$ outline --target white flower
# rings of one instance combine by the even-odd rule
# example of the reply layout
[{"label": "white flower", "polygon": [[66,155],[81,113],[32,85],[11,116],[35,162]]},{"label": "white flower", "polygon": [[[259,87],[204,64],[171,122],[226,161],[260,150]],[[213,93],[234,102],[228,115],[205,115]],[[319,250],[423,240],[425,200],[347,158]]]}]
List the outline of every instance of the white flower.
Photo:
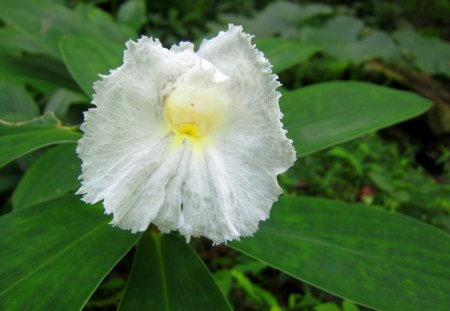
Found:
[{"label": "white flower", "polygon": [[228,30],[209,40],[204,40],[196,53],[191,43],[185,41],[166,50],[157,39],[143,37],[136,42],[129,41],[124,56],[124,64],[96,83],[93,103],[97,106],[87,112],[82,127],[84,134],[78,145],[77,151],[83,162],[81,179],[82,185],[78,192],[86,202],[93,203],[103,200],[106,213],[113,214],[112,224],[133,231],[145,231],[151,222],[163,232],[177,230],[188,239],[192,236],[206,236],[216,244],[254,234],[260,221],[268,218],[272,204],[282,192],[277,182],[277,175],[287,170],[296,159],[291,140],[287,139],[280,120],[282,116],[278,103],[280,95],[275,89],[280,85],[267,59],[251,44],[251,36],[242,32],[242,27],[230,25]]}]

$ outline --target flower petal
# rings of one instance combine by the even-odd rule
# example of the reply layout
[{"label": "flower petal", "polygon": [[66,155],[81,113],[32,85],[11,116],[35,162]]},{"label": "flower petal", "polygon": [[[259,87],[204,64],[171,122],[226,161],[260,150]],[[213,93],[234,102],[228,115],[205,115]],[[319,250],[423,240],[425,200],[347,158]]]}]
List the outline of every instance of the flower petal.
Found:
[{"label": "flower petal", "polygon": [[[153,187],[152,178],[162,178],[155,183],[163,188],[164,178],[170,178],[172,162],[179,159],[167,159],[166,155],[171,131],[165,119],[163,108],[163,90],[174,81],[197,61],[192,44],[183,44],[173,51],[165,50],[158,41],[144,37],[136,43],[129,41],[127,45],[128,49],[125,53],[123,65],[95,84],[96,93],[92,102],[97,106],[85,113],[85,121],[81,127],[85,136],[79,141],[77,152],[83,161],[81,178],[82,186],[78,192],[86,202],[93,203],[104,200],[105,212],[114,214],[113,222],[126,229],[145,230],[156,215],[162,203],[160,187]],[[162,169],[168,167],[167,172]],[[166,165],[162,164],[164,158]]]},{"label": "flower petal", "polygon": [[167,51],[158,41],[144,37],[137,42],[128,42],[123,65],[95,84],[94,108],[87,111],[82,129],[85,133],[76,150],[83,161],[80,192],[86,202],[104,201],[105,211],[113,214],[113,223],[124,229],[143,232],[152,222],[163,232],[178,230],[188,239],[192,236],[206,236],[216,244],[254,234],[259,222],[268,217],[271,206],[281,192],[277,182],[277,176],[291,166],[295,159],[295,152],[282,127],[278,101],[280,94],[275,90],[279,85],[276,76],[272,74],[269,63],[259,51],[251,45],[250,36],[242,32],[242,28],[230,25],[229,30],[208,41],[203,42],[197,55],[191,43],[183,42]]},{"label": "flower petal", "polygon": [[232,102],[233,104],[230,108],[229,124],[216,140],[227,148],[232,148],[234,156],[255,165],[268,172],[272,172],[275,176],[286,171],[294,163],[296,156],[291,140],[287,139],[286,133],[280,120],[282,116],[278,102],[281,94],[275,90],[280,84],[277,80],[277,76],[272,73],[270,64],[263,54],[251,44],[251,36],[243,32],[241,26],[229,25],[228,31],[219,33],[215,38],[203,41],[199,49],[198,54],[212,63],[221,71],[230,77],[230,92],[233,96]]}]

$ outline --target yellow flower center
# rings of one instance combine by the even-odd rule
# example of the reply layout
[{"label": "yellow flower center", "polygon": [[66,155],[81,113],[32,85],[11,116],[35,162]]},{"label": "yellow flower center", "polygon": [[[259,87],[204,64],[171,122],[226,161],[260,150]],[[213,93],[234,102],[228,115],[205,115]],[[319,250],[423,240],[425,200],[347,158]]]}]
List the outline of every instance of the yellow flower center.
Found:
[{"label": "yellow flower center", "polygon": [[174,92],[170,94],[165,103],[165,113],[170,126],[175,133],[177,134],[190,136],[196,138],[204,136],[209,127],[209,116],[204,113],[194,102],[186,103],[178,97],[178,92]]},{"label": "yellow flower center", "polygon": [[203,59],[199,59],[197,64],[190,69],[181,77],[175,83],[172,90],[167,94],[164,104],[164,110],[169,126],[176,136],[176,141],[180,142],[187,138],[191,138],[198,142],[206,136],[222,127],[227,114],[230,100],[228,77],[223,74],[219,71],[210,63]]},{"label": "yellow flower center", "polygon": [[223,88],[219,85],[207,86],[202,88],[197,85],[180,85],[173,90],[166,98],[165,103],[165,113],[169,126],[176,135],[198,139],[203,137],[217,129],[223,124],[228,107],[228,97]]}]

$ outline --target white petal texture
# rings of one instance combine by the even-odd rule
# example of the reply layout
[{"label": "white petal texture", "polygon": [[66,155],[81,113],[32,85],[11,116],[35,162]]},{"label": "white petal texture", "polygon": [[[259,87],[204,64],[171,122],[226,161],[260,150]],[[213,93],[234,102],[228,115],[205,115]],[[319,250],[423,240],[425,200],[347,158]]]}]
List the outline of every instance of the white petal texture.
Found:
[{"label": "white petal texture", "polygon": [[287,170],[296,159],[292,143],[286,136],[286,131],[282,129],[277,77],[271,72],[271,65],[251,43],[251,36],[242,32],[242,27],[230,25],[228,30],[209,40],[204,40],[197,53],[191,43],[183,42],[167,50],[158,41],[144,36],[136,42],[128,41],[123,64],[94,85],[93,108],[87,112],[81,129],[85,132],[76,149],[82,161],[82,185],[78,192],[86,202],[93,203],[103,200],[106,213],[113,214],[112,224],[132,232],[145,231],[152,222],[161,232],[178,231],[187,238],[205,236],[216,244],[254,234],[260,221],[268,218],[272,204],[282,192],[277,182],[277,175]]}]

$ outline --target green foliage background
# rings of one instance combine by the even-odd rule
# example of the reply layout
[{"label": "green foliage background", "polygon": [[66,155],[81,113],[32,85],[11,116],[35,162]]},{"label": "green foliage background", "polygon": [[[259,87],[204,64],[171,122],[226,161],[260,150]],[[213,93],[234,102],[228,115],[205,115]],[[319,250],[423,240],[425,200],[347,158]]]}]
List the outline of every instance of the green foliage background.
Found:
[{"label": "green foliage background", "polygon": [[[450,304],[450,218],[449,153],[450,139],[450,44],[450,3],[444,0],[362,1],[234,1],[180,0],[162,1],[129,0],[125,1],[0,0],[0,198],[0,310],[110,310],[230,310],[337,310],[352,311],[362,309],[402,310],[446,310]],[[175,234],[161,235],[152,226],[146,233],[134,234],[111,227],[101,205],[87,206],[74,193],[79,186],[80,162],[75,153],[83,111],[89,108],[93,81],[121,64],[125,41],[144,34],[160,38],[166,47],[181,40],[199,42],[204,37],[213,36],[230,22],[243,25],[245,31],[255,34],[254,42],[271,62],[283,85],[280,105],[284,115],[283,121],[299,155],[296,165],[279,179],[286,192],[274,206],[270,217],[253,237],[214,248],[206,239],[195,239],[188,245]]]}]

